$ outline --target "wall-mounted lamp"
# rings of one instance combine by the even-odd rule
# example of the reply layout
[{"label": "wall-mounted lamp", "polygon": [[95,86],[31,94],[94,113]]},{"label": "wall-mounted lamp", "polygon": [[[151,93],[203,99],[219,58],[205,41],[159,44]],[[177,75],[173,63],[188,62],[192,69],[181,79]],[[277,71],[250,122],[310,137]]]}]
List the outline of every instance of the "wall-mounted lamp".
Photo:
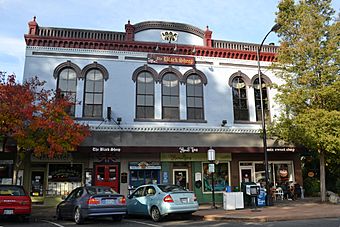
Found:
[{"label": "wall-mounted lamp", "polygon": [[222,122],[221,126],[223,127],[227,124],[227,120],[222,120]]},{"label": "wall-mounted lamp", "polygon": [[117,117],[117,123],[119,126],[122,120],[122,118],[121,117]]}]

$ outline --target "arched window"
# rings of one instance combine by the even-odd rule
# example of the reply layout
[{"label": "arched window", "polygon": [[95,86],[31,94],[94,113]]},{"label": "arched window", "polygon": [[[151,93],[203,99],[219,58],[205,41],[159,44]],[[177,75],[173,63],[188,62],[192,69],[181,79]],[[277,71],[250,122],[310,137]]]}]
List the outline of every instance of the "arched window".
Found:
[{"label": "arched window", "polygon": [[194,74],[187,77],[186,85],[187,103],[187,120],[203,120],[204,118],[203,97],[203,85],[201,77],[195,74]]},{"label": "arched window", "polygon": [[162,118],[165,119],[179,119],[179,80],[177,76],[173,73],[167,73],[163,76],[162,83]]},{"label": "arched window", "polygon": [[136,118],[143,119],[147,119],[154,118],[154,79],[151,73],[147,71],[142,71],[142,72],[138,74],[136,82]]},{"label": "arched window", "polygon": [[[260,88],[259,82],[259,78],[256,78],[254,81],[253,85],[254,89],[255,104],[256,110],[256,121],[262,121],[261,108]],[[267,86],[266,82],[262,79],[261,78],[262,90],[263,105],[265,117],[267,120],[270,115],[269,112],[269,108],[267,90]]]},{"label": "arched window", "polygon": [[233,78],[232,83],[233,104],[234,116],[234,120],[247,121],[249,121],[249,113],[247,99],[247,94],[246,85],[244,81],[241,76],[237,76]]},{"label": "arched window", "polygon": [[58,75],[57,88],[60,92],[60,94],[68,98],[73,104],[67,111],[70,116],[75,116],[76,95],[77,85],[77,75],[74,69],[68,67],[61,70]]},{"label": "arched window", "polygon": [[88,70],[85,76],[85,82],[84,103],[83,116],[86,117],[92,117],[97,118],[102,117],[103,101],[103,92],[104,80],[103,75],[101,71],[97,69],[92,69]]}]

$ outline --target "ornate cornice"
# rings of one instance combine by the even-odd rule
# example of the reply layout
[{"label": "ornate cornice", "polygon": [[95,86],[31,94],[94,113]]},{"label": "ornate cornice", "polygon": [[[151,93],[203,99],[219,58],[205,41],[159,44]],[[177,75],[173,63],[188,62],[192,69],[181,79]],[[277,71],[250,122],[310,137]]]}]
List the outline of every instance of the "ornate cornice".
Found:
[{"label": "ornate cornice", "polygon": [[256,129],[237,128],[211,127],[207,128],[203,127],[161,127],[153,126],[155,127],[145,126],[121,126],[109,125],[111,126],[103,125],[97,126],[91,125],[90,128],[91,131],[112,131],[135,132],[163,132],[186,133],[220,133],[243,134],[256,134],[260,133],[260,130]]}]

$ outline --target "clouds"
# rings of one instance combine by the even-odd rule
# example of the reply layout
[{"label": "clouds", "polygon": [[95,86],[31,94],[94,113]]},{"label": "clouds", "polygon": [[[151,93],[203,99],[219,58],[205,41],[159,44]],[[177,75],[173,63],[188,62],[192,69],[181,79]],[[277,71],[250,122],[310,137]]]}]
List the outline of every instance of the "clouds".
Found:
[{"label": "clouds", "polygon": [[25,43],[23,39],[24,38],[19,38],[1,35],[0,36],[0,69],[1,71],[5,71],[9,74],[15,73],[20,79],[22,77],[23,71],[24,60],[25,52]]}]

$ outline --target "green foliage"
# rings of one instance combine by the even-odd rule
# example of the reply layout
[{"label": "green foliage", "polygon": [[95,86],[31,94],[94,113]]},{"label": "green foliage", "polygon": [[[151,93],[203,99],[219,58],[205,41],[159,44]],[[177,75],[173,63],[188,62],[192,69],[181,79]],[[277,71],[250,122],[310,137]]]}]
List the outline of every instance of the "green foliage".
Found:
[{"label": "green foliage", "polygon": [[[326,166],[337,166],[340,162],[340,50],[340,22],[334,18],[334,11],[331,6],[331,0],[305,0],[301,1],[283,0],[279,2],[276,22],[281,25],[278,34],[280,38],[280,46],[278,54],[278,60],[273,66],[276,70],[276,75],[284,82],[276,86],[278,90],[277,101],[280,105],[282,112],[268,128],[269,134],[304,147],[311,151],[320,152],[325,155]],[[307,177],[307,185],[312,188],[316,185],[311,183]],[[323,174],[319,179],[325,179]],[[321,185],[325,185],[323,180]]]},{"label": "green foliage", "polygon": [[293,0],[283,0],[278,4],[277,22],[282,26],[278,32],[281,44],[278,55],[278,61],[273,66],[280,69],[276,74],[285,83],[277,86],[279,92],[276,98],[281,105],[282,112],[269,127],[269,133],[296,144],[304,146],[310,150],[318,151],[322,150],[336,155],[337,162],[339,162],[340,146],[340,57],[339,53],[340,33],[340,24],[332,18],[334,11],[330,6],[331,0],[307,0],[297,3]]},{"label": "green foliage", "polygon": [[303,183],[305,192],[305,196],[309,196],[316,197],[320,191],[320,181],[316,178],[312,177],[308,177],[306,178],[305,178]]}]

